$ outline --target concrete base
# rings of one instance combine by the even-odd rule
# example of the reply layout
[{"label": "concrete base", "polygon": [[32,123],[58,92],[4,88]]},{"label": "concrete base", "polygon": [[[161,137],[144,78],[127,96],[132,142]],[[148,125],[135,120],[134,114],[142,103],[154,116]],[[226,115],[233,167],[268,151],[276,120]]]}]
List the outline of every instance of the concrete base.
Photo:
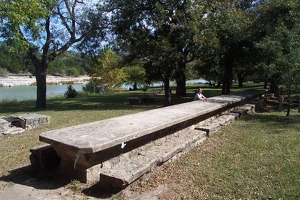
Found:
[{"label": "concrete base", "polygon": [[44,172],[52,170],[56,168],[58,168],[61,158],[57,155],[56,151],[53,149],[51,145],[46,144],[44,145],[38,146],[30,149],[31,154],[30,157],[31,165],[35,172]]},{"label": "concrete base", "polygon": [[204,132],[196,130],[192,127],[190,127],[183,130],[177,132],[172,135],[160,139],[149,144],[142,148],[137,149],[134,153],[129,152],[121,156],[120,162],[115,165],[108,167],[104,166],[100,174],[100,184],[105,187],[123,188],[127,186],[134,181],[139,178],[146,173],[150,172],[154,167],[161,165],[180,153],[189,151],[193,147],[200,142],[204,141],[206,137]]},{"label": "concrete base", "polygon": [[41,126],[45,124],[50,123],[50,117],[45,115],[37,114],[32,113],[34,114],[21,114],[13,116],[7,117],[2,117],[0,120],[0,135],[13,134],[21,133],[25,131],[26,130],[35,128]]}]

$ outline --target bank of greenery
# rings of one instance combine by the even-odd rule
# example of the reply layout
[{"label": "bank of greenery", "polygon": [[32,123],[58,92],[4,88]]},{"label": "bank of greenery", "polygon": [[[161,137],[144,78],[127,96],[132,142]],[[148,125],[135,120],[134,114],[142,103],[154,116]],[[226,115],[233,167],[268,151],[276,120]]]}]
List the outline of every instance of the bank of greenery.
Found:
[{"label": "bank of greenery", "polygon": [[[275,199],[296,199],[300,197],[300,139],[299,135],[300,125],[300,114],[293,110],[290,117],[285,117],[285,112],[257,113],[247,115],[227,126],[187,154],[179,159],[160,168],[157,173],[151,173],[129,186],[132,191],[143,191],[154,187],[160,184],[178,185],[174,193],[166,193],[164,199]],[[51,123],[43,127],[28,131],[18,135],[0,136],[0,172],[1,180],[16,182],[16,181],[30,176],[29,148],[41,144],[38,139],[39,134],[44,131],[133,113],[156,108],[162,106],[164,102],[164,96],[157,94],[158,88],[151,88],[146,91],[131,91],[114,94],[103,95],[79,94],[75,99],[59,97],[48,100],[48,110],[35,110],[35,101],[9,102],[0,102],[1,115],[6,116],[18,113],[39,113],[51,116]],[[145,96],[150,95],[155,97],[157,103],[145,105],[128,105],[128,98]],[[188,97],[180,98],[173,96],[172,100],[174,104],[191,101],[195,90],[199,85],[188,86]],[[221,94],[219,88],[204,88],[204,94],[209,97]],[[251,84],[242,89],[233,86],[232,91],[244,90],[258,86]],[[117,199],[122,197],[122,193],[112,196]],[[90,193],[100,191],[89,191]]]}]

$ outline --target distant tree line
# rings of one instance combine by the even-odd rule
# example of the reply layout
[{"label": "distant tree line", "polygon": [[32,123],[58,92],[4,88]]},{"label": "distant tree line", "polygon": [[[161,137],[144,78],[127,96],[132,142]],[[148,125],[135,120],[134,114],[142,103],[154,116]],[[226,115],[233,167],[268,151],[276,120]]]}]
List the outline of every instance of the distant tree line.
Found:
[{"label": "distant tree line", "polygon": [[[33,65],[26,52],[22,51],[17,51],[22,49],[15,44],[9,43],[3,40],[0,44],[0,71],[2,72],[0,75],[6,75],[7,73],[18,74],[30,74],[35,75],[35,71]],[[74,77],[87,74],[86,70],[87,70],[90,58],[87,56],[75,51],[66,51],[60,56],[48,65],[47,74],[51,75],[68,76],[72,76]]]}]

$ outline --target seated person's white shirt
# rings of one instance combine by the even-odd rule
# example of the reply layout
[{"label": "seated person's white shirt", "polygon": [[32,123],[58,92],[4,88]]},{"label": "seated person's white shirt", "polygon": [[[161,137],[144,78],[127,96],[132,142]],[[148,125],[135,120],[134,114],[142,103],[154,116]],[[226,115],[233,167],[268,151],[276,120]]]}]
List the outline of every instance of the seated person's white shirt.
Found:
[{"label": "seated person's white shirt", "polygon": [[196,93],[194,99],[194,100],[198,100],[203,99],[206,97],[201,93],[202,94]]}]

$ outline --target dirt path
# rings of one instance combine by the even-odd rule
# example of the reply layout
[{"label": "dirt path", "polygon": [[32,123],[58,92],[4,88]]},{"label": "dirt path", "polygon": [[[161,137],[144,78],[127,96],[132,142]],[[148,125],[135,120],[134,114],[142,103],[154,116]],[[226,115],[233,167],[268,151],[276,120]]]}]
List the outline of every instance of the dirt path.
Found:
[{"label": "dirt path", "polygon": [[76,186],[69,183],[68,184],[59,182],[45,181],[39,181],[33,178],[32,178],[20,183],[11,183],[0,181],[0,188],[5,187],[0,190],[0,199],[7,200],[89,200],[100,199],[133,200],[152,200],[161,199],[162,196],[170,195],[172,196],[173,191],[180,186],[173,185],[169,185],[163,184],[151,189],[146,191],[139,190],[131,191],[129,187],[121,191],[105,191],[102,189],[96,187],[98,186],[93,186],[89,188],[79,188],[87,186],[83,184],[78,185],[78,189],[80,189],[84,193],[74,192]]}]

